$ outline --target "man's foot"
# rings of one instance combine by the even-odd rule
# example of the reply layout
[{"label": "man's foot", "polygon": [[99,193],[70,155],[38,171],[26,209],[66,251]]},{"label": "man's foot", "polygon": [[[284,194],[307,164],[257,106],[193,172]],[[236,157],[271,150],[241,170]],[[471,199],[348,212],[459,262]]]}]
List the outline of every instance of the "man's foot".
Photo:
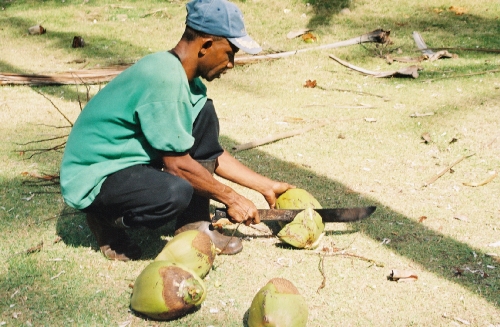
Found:
[{"label": "man's foot", "polygon": [[140,247],[137,244],[133,243],[127,234],[122,228],[114,226],[112,222],[109,221],[104,217],[89,213],[86,217],[88,226],[94,235],[96,239],[101,251],[105,257],[111,260],[127,261],[139,259],[142,254]]},{"label": "man's foot", "polygon": [[207,234],[215,245],[218,254],[232,255],[241,252],[243,248],[243,244],[239,238],[231,236],[227,236],[221,233],[214,229],[211,223],[207,221],[200,221],[198,222],[190,223],[183,226],[179,228],[175,231],[175,235],[188,230],[198,230],[203,232]]}]

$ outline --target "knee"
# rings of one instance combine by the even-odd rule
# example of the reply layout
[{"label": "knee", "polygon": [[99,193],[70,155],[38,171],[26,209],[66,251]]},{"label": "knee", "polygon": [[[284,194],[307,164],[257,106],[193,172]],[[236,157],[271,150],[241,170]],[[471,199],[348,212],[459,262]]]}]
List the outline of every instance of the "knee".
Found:
[{"label": "knee", "polygon": [[194,192],[194,190],[190,183],[183,179],[179,179],[179,182],[174,185],[171,185],[168,190],[166,195],[167,197],[167,202],[174,207],[180,212],[184,211],[188,206],[190,202]]}]

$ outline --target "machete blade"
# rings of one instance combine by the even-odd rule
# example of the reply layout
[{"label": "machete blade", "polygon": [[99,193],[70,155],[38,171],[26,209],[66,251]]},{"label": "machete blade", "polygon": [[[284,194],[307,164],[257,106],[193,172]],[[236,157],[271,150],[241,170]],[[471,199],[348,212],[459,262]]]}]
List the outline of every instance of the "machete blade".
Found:
[{"label": "machete blade", "polygon": [[[376,206],[367,206],[369,207],[346,208],[336,208],[316,209],[312,209],[320,214],[324,222],[352,222],[364,219],[368,217],[376,210]],[[261,221],[267,221],[271,220],[278,221],[289,222],[293,220],[297,214],[305,210],[306,209],[258,209],[259,214]],[[228,218],[227,211],[225,208],[216,208],[212,222],[215,223],[220,219],[224,218]]]}]

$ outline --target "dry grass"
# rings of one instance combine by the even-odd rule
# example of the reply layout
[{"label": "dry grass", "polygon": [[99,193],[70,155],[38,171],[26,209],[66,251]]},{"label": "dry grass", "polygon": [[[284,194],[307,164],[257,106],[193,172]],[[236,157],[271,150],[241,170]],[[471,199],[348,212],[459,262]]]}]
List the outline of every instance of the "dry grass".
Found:
[{"label": "dry grass", "polygon": [[[61,154],[51,152],[26,160],[19,150],[38,148],[16,144],[68,133],[66,129],[53,128],[67,124],[50,103],[29,87],[9,86],[0,87],[0,115],[4,142],[0,143],[0,229],[3,239],[0,248],[0,322],[8,325],[245,326],[246,312],[256,291],[274,276],[290,279],[307,300],[310,312],[309,326],[447,326],[468,323],[475,326],[500,326],[500,262],[487,254],[500,254],[499,249],[488,245],[500,241],[500,208],[498,200],[500,177],[481,187],[466,187],[462,183],[482,181],[490,171],[500,169],[500,140],[499,123],[500,77],[499,73],[454,78],[450,77],[499,68],[500,60],[496,54],[460,51],[458,59],[421,63],[424,69],[418,79],[376,79],[355,73],[329,59],[329,53],[371,70],[390,70],[406,64],[387,65],[372,44],[326,51],[313,51],[279,60],[239,67],[207,86],[220,116],[223,144],[227,147],[328,120],[330,124],[308,133],[235,154],[241,161],[265,175],[294,184],[311,192],[324,207],[337,206],[378,205],[375,216],[359,224],[327,224],[327,234],[317,251],[291,250],[268,233],[240,226],[237,233],[244,238],[244,252],[234,257],[218,257],[206,281],[209,295],[199,311],[170,323],[151,322],[129,311],[130,284],[173,234],[171,224],[155,232],[139,230],[132,234],[146,252],[142,260],[130,263],[107,262],[99,253],[82,216],[64,205],[56,187],[27,185],[23,172],[56,173]],[[1,1],[0,24],[0,70],[7,72],[54,72],[133,61],[148,53],[173,47],[183,28],[184,1],[158,2],[68,2]],[[461,0],[454,3],[442,1],[311,1],[309,6],[297,0],[238,2],[245,14],[249,31],[268,51],[289,50],[311,46],[285,37],[288,31],[306,27],[314,28],[322,44],[344,40],[380,27],[391,30],[394,43],[383,52],[400,48],[403,56],[417,56],[410,32],[419,30],[429,46],[500,48],[498,33],[499,4]],[[73,121],[80,111],[76,94],[84,95],[84,87],[38,87]],[[391,269],[413,269],[420,279],[414,283],[397,283],[386,280]],[[429,187],[421,187],[426,180],[458,158],[472,152],[476,154],[460,163]],[[41,22],[49,33],[35,37],[25,36],[27,27]],[[70,49],[72,37],[82,33],[89,46],[82,49]],[[234,186],[262,208],[266,203],[257,193]],[[452,5],[467,8],[467,15],[457,16],[447,9]],[[323,279],[319,268],[323,256],[326,286],[318,291]],[[319,86],[312,89],[302,86],[307,79],[316,80]],[[372,109],[338,108],[361,104],[372,105]],[[428,131],[433,142],[423,144],[421,135]],[[43,241],[41,252],[24,253]],[[433,116],[410,118],[415,113],[435,112]],[[351,14],[341,15],[338,10],[349,4]],[[337,249],[369,259],[373,262],[342,254]],[[164,8],[165,12],[141,18],[145,14]],[[84,57],[86,64],[68,63]],[[363,120],[368,117],[377,119],[373,124]],[[453,218],[459,215],[469,218],[465,221]],[[425,81],[445,76],[443,80]]]}]

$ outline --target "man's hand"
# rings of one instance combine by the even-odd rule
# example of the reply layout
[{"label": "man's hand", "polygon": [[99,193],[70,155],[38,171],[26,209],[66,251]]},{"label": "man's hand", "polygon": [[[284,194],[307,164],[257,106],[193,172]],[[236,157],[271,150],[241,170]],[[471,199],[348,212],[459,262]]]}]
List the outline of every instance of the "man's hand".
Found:
[{"label": "man's hand", "polygon": [[256,207],[253,202],[238,194],[235,194],[235,201],[230,203],[231,204],[226,204],[228,216],[229,216],[231,221],[237,223],[244,223],[245,225],[256,224],[260,223],[260,218]]},{"label": "man's hand", "polygon": [[274,210],[276,202],[277,197],[289,189],[296,188],[296,186],[287,183],[281,182],[275,182],[269,190],[262,193],[270,208]]}]

